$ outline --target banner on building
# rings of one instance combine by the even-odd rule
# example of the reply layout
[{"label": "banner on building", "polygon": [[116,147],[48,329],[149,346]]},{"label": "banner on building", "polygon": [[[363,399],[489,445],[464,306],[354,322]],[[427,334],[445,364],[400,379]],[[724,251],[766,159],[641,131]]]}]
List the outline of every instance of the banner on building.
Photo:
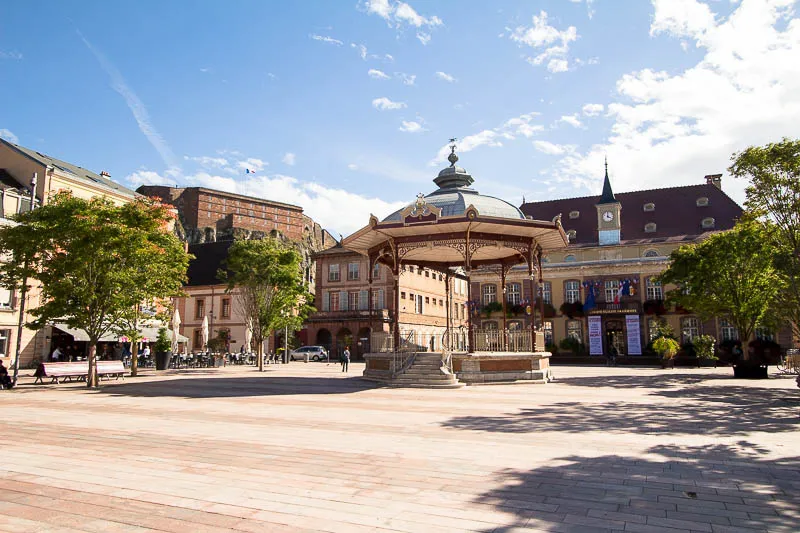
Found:
[{"label": "banner on building", "polygon": [[588,319],[589,343],[590,355],[603,355],[602,336],[602,316],[589,316]]},{"label": "banner on building", "polygon": [[640,329],[640,322],[639,315],[626,315],[626,327],[627,333],[628,355],[641,355],[642,353]]}]

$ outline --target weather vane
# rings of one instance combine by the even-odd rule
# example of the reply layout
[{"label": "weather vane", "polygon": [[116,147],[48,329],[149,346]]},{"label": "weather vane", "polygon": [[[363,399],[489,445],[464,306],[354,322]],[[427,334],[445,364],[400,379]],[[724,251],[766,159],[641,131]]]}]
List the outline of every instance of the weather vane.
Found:
[{"label": "weather vane", "polygon": [[452,167],[453,167],[458,160],[458,156],[454,153],[457,147],[455,143],[458,139],[455,137],[451,138],[450,138],[449,142],[450,142],[451,153],[448,157],[448,161],[450,161]]}]

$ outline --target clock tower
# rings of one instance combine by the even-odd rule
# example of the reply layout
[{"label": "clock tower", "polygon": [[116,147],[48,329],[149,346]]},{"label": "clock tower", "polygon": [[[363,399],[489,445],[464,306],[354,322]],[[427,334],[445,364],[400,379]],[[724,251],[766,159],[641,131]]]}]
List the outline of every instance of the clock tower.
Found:
[{"label": "clock tower", "polygon": [[621,204],[615,197],[609,181],[607,160],[606,158],[605,167],[605,175],[602,193],[597,205],[596,203],[598,226],[598,241],[600,245],[615,245],[620,243],[621,223],[620,219],[621,213]]}]

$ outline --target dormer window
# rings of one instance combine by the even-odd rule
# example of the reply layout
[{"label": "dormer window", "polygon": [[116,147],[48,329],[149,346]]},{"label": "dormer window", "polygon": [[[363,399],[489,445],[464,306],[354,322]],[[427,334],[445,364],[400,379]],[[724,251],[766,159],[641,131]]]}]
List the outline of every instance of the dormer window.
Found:
[{"label": "dormer window", "polygon": [[576,230],[569,230],[567,233],[567,235],[570,241],[574,241],[576,238],[577,234]]},{"label": "dormer window", "polygon": [[652,222],[648,223],[644,226],[644,231],[647,233],[652,233],[656,232],[657,227],[655,223]]},{"label": "dormer window", "polygon": [[653,203],[645,203],[643,207],[643,211],[647,212],[651,212],[655,210],[655,204]]},{"label": "dormer window", "polygon": [[576,260],[575,256],[571,254],[570,255],[566,255],[564,258],[564,262],[575,262]]},{"label": "dormer window", "polygon": [[649,258],[652,257],[658,257],[659,255],[658,251],[653,249],[649,249],[644,253],[643,257]]},{"label": "dormer window", "polygon": [[707,217],[702,220],[701,224],[703,229],[713,229],[715,226],[715,219],[711,217]]},{"label": "dormer window", "polygon": [[570,219],[578,219],[580,214],[579,211],[575,210],[576,211],[571,211],[568,216],[569,216]]},{"label": "dormer window", "polygon": [[707,197],[701,197],[696,200],[696,203],[697,207],[705,207],[709,205],[709,201]]}]

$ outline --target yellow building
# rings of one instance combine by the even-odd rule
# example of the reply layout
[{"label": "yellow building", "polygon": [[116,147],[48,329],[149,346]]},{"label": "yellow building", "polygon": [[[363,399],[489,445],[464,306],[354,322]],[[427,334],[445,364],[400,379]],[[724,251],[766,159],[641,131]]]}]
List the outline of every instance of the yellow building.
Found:
[{"label": "yellow building", "polygon": [[[608,354],[612,344],[620,355],[639,355],[654,336],[657,320],[664,319],[671,325],[683,344],[700,334],[710,334],[720,341],[738,338],[738,332],[723,318],[702,322],[698,317],[664,305],[664,294],[672,287],[663,287],[653,279],[667,268],[669,254],[681,245],[699,242],[712,233],[731,229],[743,211],[722,189],[721,175],[708,175],[702,184],[614,194],[606,167],[602,195],[525,203],[520,208],[525,215],[534,219],[549,220],[559,217],[571,243],[565,250],[545,257],[543,270],[545,282],[539,287],[533,285],[524,269],[515,269],[508,275],[506,287],[500,287],[499,276],[486,272],[474,272],[472,278],[473,307],[477,321],[482,329],[522,328],[529,324],[528,306],[536,307],[537,327],[541,318],[541,296],[545,302],[544,325],[547,343],[558,347],[564,338],[573,337],[583,343],[593,355]],[[504,317],[500,312],[486,313],[486,306],[504,297],[511,312]],[[788,346],[791,340],[786,333],[758,332],[762,336]]]},{"label": "yellow building", "polygon": [[[0,139],[0,224],[12,224],[10,217],[31,209],[31,184],[36,175],[36,186],[35,197],[37,205],[44,205],[53,194],[62,190],[70,190],[76,197],[87,198],[105,196],[117,204],[128,202],[136,196],[135,192],[110,180],[107,172],[96,174],[83,168],[51,157],[31,149]],[[19,318],[19,295],[6,290],[0,290],[0,356],[8,368],[13,362]],[[20,368],[35,358],[44,359],[50,352],[52,328],[46,328],[37,333],[23,328]],[[35,308],[38,304],[38,290],[29,291],[26,309]],[[26,321],[31,320],[31,316],[26,314]]]}]

